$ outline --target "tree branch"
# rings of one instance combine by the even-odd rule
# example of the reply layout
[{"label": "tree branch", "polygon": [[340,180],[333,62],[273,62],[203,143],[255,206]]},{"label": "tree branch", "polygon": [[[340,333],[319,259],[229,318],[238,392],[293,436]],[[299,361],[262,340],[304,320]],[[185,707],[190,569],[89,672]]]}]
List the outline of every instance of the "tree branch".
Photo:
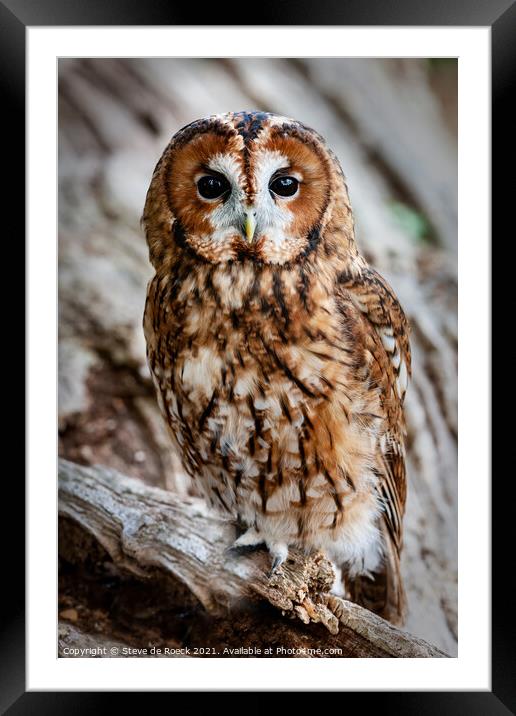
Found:
[{"label": "tree branch", "polygon": [[[264,629],[258,612],[253,616],[253,608],[266,601],[294,620],[284,622],[278,617],[286,640],[291,644],[303,643],[308,649],[331,645],[341,647],[343,656],[440,657],[447,656],[435,647],[394,627],[362,607],[329,595],[335,576],[331,565],[321,553],[308,557],[292,550],[286,563],[269,578],[270,557],[263,549],[244,553],[230,548],[235,538],[235,526],[210,512],[202,501],[196,498],[182,498],[172,493],[151,487],[103,467],[85,467],[63,460],[59,460],[59,516],[77,525],[105,550],[118,570],[142,580],[153,580],[160,574],[179,580],[214,618],[227,618],[229,609],[233,613],[245,607],[256,630]],[[88,542],[74,538],[66,544],[66,555],[83,552]],[[299,619],[305,624],[321,623],[328,632],[312,628],[304,631]]]}]

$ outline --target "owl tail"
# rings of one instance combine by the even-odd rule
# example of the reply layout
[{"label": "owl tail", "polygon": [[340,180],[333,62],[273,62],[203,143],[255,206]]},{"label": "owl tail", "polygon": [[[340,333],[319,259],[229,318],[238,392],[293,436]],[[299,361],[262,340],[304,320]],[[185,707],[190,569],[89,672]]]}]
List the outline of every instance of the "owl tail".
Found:
[{"label": "owl tail", "polygon": [[406,600],[400,568],[400,562],[399,551],[392,538],[383,520],[381,520],[381,528],[384,544],[385,559],[379,570],[372,573],[372,578],[365,575],[359,575],[351,577],[347,574],[345,578],[347,595],[349,599],[374,612],[393,624],[400,626],[404,623],[406,612]]}]

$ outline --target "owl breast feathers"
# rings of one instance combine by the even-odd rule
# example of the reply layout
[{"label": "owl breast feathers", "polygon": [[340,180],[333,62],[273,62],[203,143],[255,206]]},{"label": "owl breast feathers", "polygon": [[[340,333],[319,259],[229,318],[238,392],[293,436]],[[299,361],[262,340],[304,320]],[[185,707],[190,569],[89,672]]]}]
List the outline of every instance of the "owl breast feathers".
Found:
[{"label": "owl breast feathers", "polygon": [[144,320],[148,359],[160,406],[188,474],[210,503],[236,520],[245,530],[236,545],[266,544],[278,564],[291,546],[325,552],[344,572],[347,596],[397,623],[403,619],[404,597],[399,561],[406,490],[402,406],[411,368],[407,321],[393,291],[359,254],[354,239],[353,217],[343,173],[338,162],[318,133],[293,120],[265,113],[227,113],[194,122],[176,133],[157,164],[148,193],[143,221],[155,275],[149,284]]}]

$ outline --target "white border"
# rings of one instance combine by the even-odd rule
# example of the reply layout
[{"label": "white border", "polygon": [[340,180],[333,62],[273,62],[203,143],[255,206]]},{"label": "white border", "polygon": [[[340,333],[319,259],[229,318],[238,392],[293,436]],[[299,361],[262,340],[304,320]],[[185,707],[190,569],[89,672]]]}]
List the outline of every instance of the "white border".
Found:
[{"label": "white border", "polygon": [[[490,689],[490,528],[488,348],[490,209],[490,28],[169,28],[28,28],[28,396],[28,493],[27,689],[50,690],[253,689],[266,689],[427,690]],[[459,362],[459,658],[446,660],[324,659],[233,659],[229,669],[225,659],[56,659],[56,400],[56,199],[56,59],[60,56],[191,56],[193,49],[205,56],[370,56],[459,56]]]}]

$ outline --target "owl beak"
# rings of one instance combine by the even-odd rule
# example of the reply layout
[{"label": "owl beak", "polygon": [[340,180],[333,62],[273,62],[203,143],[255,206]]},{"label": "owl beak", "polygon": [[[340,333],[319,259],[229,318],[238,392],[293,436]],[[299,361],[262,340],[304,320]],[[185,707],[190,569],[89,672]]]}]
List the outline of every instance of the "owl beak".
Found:
[{"label": "owl beak", "polygon": [[246,210],[245,214],[244,229],[247,240],[250,243],[253,239],[256,227],[255,210]]}]

